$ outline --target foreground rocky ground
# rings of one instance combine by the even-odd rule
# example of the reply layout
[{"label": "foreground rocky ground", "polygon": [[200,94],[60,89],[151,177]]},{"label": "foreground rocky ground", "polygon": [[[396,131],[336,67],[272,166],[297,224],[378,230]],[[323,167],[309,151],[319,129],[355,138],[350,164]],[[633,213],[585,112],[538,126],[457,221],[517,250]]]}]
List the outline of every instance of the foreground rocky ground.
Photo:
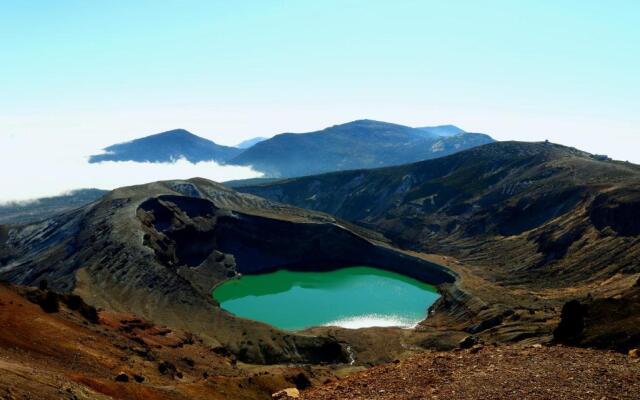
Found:
[{"label": "foreground rocky ground", "polygon": [[448,352],[425,352],[391,364],[375,367],[303,393],[303,397],[308,400],[387,399],[417,400],[422,399],[591,399],[640,399],[640,359],[614,352],[558,346],[547,347],[510,345],[497,347],[491,346]]},{"label": "foreground rocky ground", "polygon": [[[0,284],[0,399],[38,399],[134,399],[138,400],[147,399],[270,399],[272,393],[287,387],[317,384],[335,376],[322,368],[307,369],[297,366],[254,366],[241,363],[222,349],[208,346],[198,337],[187,332],[159,326],[124,313],[100,312],[97,320],[91,318],[91,313],[71,309],[60,300],[58,311],[46,312],[27,298],[27,293],[47,293],[37,290]],[[55,302],[45,301],[43,305],[49,307]]]},{"label": "foreground rocky ground", "polygon": [[629,355],[615,352],[559,346],[525,345],[476,345],[470,349],[444,352],[424,351],[391,363],[367,369],[361,366],[310,366],[280,365],[262,366],[243,364],[223,349],[209,346],[198,337],[187,332],[158,326],[125,313],[101,312],[92,315],[92,307],[60,297],[57,310],[51,310],[52,301],[46,296],[49,291],[0,284],[0,399],[272,399],[273,394],[287,388],[294,398],[314,399],[412,399],[637,399],[640,392],[640,360],[634,352]]}]

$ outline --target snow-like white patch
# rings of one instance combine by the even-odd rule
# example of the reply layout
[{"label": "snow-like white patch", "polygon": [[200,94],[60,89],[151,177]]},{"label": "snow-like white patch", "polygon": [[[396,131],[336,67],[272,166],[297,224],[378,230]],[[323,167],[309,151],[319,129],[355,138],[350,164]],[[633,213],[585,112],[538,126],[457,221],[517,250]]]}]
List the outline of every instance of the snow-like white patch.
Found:
[{"label": "snow-like white patch", "polygon": [[444,149],[444,142],[441,140],[439,140],[432,144],[431,149],[433,152],[437,152],[445,150]]},{"label": "snow-like white patch", "polygon": [[322,326],[335,326],[350,329],[355,329],[373,327],[399,327],[409,329],[415,327],[419,321],[400,316],[390,315],[367,314],[360,316],[348,317],[335,320],[325,324]]},{"label": "snow-like white patch", "polygon": [[88,163],[87,155],[96,152],[83,146],[55,141],[44,144],[30,142],[27,137],[12,138],[0,136],[0,150],[3,154],[0,158],[0,187],[0,204],[63,194],[75,189],[85,188],[114,189],[118,187],[140,184],[161,180],[184,179],[200,177],[219,182],[230,180],[261,177],[263,175],[248,167],[239,166],[221,165],[212,161],[195,163],[182,159],[167,163],[115,162],[111,161],[93,164]]}]

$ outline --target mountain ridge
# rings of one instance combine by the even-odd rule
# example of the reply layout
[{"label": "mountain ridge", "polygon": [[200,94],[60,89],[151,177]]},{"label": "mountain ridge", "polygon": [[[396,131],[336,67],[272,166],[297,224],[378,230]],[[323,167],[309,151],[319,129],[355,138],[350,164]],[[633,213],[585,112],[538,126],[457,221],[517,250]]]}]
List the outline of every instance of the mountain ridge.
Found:
[{"label": "mountain ridge", "polygon": [[340,170],[377,167],[402,164],[441,156],[493,141],[487,134],[465,133],[448,137],[441,137],[421,129],[385,122],[365,119],[332,126],[318,131],[303,133],[283,133],[258,143],[232,159],[227,163],[249,166],[266,173],[270,177],[281,177],[300,176]]},{"label": "mountain ridge", "polygon": [[204,161],[223,162],[243,151],[233,147],[219,145],[212,141],[196,135],[184,129],[171,130],[116,144],[104,148],[105,153],[90,156],[89,163],[98,163],[106,161],[166,162],[172,162],[182,158],[194,163]]},{"label": "mountain ridge", "polygon": [[244,140],[234,146],[234,147],[242,149],[246,149],[260,142],[268,139],[268,137],[267,137],[257,136],[259,137],[255,137],[248,139]]},{"label": "mountain ridge", "polygon": [[450,124],[444,125],[430,126],[420,127],[416,128],[436,136],[442,136],[446,137],[450,136],[454,136],[458,134],[469,133],[454,125]]},{"label": "mountain ridge", "polygon": [[109,191],[93,188],[78,189],[56,196],[43,197],[28,201],[9,202],[0,204],[0,224],[22,224],[34,222],[51,217],[57,214],[63,213],[78,208],[98,199]]},{"label": "mountain ridge", "polygon": [[202,161],[214,161],[222,164],[250,166],[270,178],[300,176],[331,171],[397,165],[426,159],[435,158],[494,141],[489,135],[466,132],[454,125],[414,128],[398,124],[367,119],[363,119],[331,126],[318,131],[301,133],[282,133],[270,138],[253,138],[234,147],[222,146],[182,129],[176,129],[112,145],[103,149],[104,153],[90,156],[89,163],[111,161],[162,162],[173,162],[181,158],[194,163]]}]

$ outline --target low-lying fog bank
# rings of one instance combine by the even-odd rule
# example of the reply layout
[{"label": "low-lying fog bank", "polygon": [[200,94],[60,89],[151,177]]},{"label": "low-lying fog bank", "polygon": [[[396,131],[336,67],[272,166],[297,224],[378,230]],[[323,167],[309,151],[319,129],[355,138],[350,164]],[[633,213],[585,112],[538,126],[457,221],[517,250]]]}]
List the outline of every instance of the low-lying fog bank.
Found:
[{"label": "low-lying fog bank", "polygon": [[87,155],[96,150],[80,143],[64,143],[53,141],[45,144],[29,142],[28,137],[0,137],[0,146],[3,150],[3,157],[0,157],[0,168],[3,172],[1,180],[0,204],[15,201],[26,201],[42,197],[59,195],[80,188],[91,188],[110,189],[160,180],[179,179],[186,179],[194,177],[202,177],[219,182],[229,180],[253,178],[263,175],[247,167],[221,165],[214,162],[202,162],[194,164],[182,159],[171,163],[106,162],[95,164],[87,163]]}]

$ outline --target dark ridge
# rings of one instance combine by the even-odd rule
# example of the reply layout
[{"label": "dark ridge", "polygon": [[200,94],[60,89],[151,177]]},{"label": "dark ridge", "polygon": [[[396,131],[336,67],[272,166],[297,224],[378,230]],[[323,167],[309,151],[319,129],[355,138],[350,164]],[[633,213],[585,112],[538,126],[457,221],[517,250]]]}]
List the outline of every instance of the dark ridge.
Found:
[{"label": "dark ridge", "polygon": [[232,147],[218,145],[212,141],[205,139],[183,129],[173,130],[109,146],[104,149],[105,154],[92,155],[89,159],[89,163],[97,163],[107,161],[165,162],[172,162],[178,159],[183,158],[194,163],[204,161],[210,161],[223,162],[241,153],[243,150]]},{"label": "dark ridge", "polygon": [[97,200],[106,194],[108,191],[97,189],[79,189],[63,195],[35,199],[23,202],[11,202],[0,205],[0,224],[23,224],[30,223],[46,219],[58,214],[70,211]]},{"label": "dark ridge", "polygon": [[332,126],[318,131],[298,134],[284,133],[258,143],[229,161],[230,164],[251,166],[271,177],[287,177],[308,175],[326,172],[362,168],[373,168],[401,164],[445,156],[472,147],[494,142],[488,135],[463,132],[455,135],[443,136],[421,129],[379,121],[365,119]]}]

